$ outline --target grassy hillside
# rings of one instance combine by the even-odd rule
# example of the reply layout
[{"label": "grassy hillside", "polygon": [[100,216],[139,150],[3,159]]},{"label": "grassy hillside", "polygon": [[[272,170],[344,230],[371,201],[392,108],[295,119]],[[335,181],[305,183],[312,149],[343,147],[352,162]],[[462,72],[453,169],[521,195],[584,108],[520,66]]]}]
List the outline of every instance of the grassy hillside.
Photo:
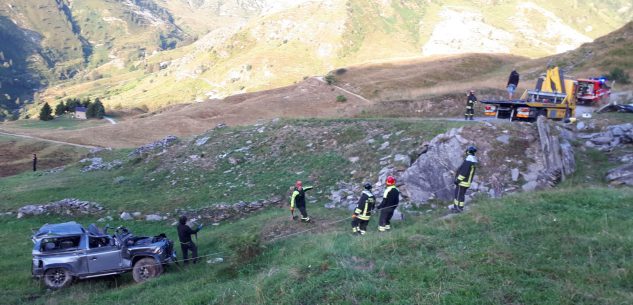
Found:
[{"label": "grassy hillside", "polygon": [[[626,0],[597,4],[590,1],[536,1],[532,2],[510,1],[497,4],[481,4],[455,0],[441,3],[414,1],[351,1],[334,3],[323,1],[307,2],[264,13],[260,16],[245,17],[246,24],[231,23],[200,36],[194,44],[139,60],[126,62],[125,70],[111,64],[100,67],[96,70],[102,78],[97,81],[73,82],[47,90],[42,99],[53,103],[67,96],[101,96],[111,108],[145,106],[152,110],[169,105],[285,86],[299,81],[306,76],[321,75],[334,68],[380,60],[427,55],[475,53],[508,53],[530,57],[539,57],[567,51],[616,29],[632,19],[633,10]],[[192,18],[189,8],[175,1],[169,8],[183,13],[182,22]],[[191,4],[209,15],[214,4],[204,1]]]},{"label": "grassy hillside", "polygon": [[[56,174],[38,175],[27,173],[0,179],[0,211],[6,212],[28,203],[41,203],[71,197],[100,202],[115,218],[110,225],[126,225],[138,234],[149,235],[164,232],[175,239],[175,230],[169,223],[123,222],[116,217],[121,211],[173,212],[175,208],[197,208],[222,202],[233,203],[286,195],[289,186],[298,178],[317,187],[309,196],[308,210],[315,221],[310,224],[290,222],[286,207],[273,207],[245,218],[206,227],[197,238],[204,259],[200,264],[184,268],[172,267],[162,277],[141,285],[135,284],[129,274],[120,277],[82,281],[63,291],[48,292],[30,278],[30,229],[52,222],[76,220],[88,225],[103,214],[74,219],[52,216],[15,218],[15,214],[0,216],[0,255],[12,258],[3,260],[0,297],[8,304],[264,304],[626,304],[633,302],[630,255],[633,251],[633,242],[628,229],[633,223],[633,213],[626,210],[626,203],[633,201],[633,191],[625,188],[608,188],[603,181],[604,173],[612,166],[607,153],[588,150],[577,154],[578,172],[557,189],[545,192],[513,195],[497,200],[479,198],[467,213],[444,219],[444,202],[436,202],[438,208],[424,207],[394,223],[394,231],[383,234],[376,232],[376,216],[371,220],[369,236],[359,237],[350,235],[348,211],[324,208],[329,188],[339,181],[374,181],[384,156],[415,151],[421,143],[451,127],[466,124],[461,122],[402,120],[281,120],[254,126],[217,129],[192,139],[182,139],[164,153],[127,159],[129,150],[104,151],[97,155],[107,160],[125,160],[122,168],[81,174],[77,163]],[[224,258],[221,264],[207,264],[206,260]],[[208,136],[207,143],[200,146],[193,143]],[[385,150],[378,149],[386,140],[391,143]],[[349,157],[359,157],[359,161],[352,163]]]},{"label": "grassy hillside", "polygon": [[77,161],[89,152],[87,149],[64,145],[45,142],[31,139],[27,139],[0,134],[0,177],[15,175],[20,173],[31,172],[32,168],[32,154],[37,154],[38,158],[38,170],[43,171]]},{"label": "grassy hillside", "polygon": [[[155,304],[424,304],[625,304],[633,301],[630,284],[632,280],[630,254],[633,250],[633,241],[627,232],[633,215],[622,208],[622,203],[633,201],[631,190],[598,188],[572,188],[543,193],[507,197],[501,200],[480,200],[471,212],[445,220],[438,219],[440,212],[433,212],[420,216],[408,216],[404,222],[395,222],[393,232],[379,234],[375,229],[377,219],[371,219],[369,236],[357,237],[350,234],[348,220],[333,224],[326,232],[314,225],[290,224],[286,209],[274,209],[243,220],[205,229],[198,235],[199,247],[206,260],[218,257],[224,258],[224,263],[212,265],[203,263],[183,269],[171,268],[160,278],[141,285],[134,284],[129,274],[119,278],[82,281],[62,292],[47,292],[29,277],[30,248],[29,229],[45,223],[67,220],[43,217],[22,220],[0,217],[3,244],[15,245],[0,249],[4,257],[13,257],[0,263],[7,276],[2,278],[2,296],[7,304],[135,304],[151,302]],[[168,225],[135,222],[126,224],[139,234],[165,232],[174,239],[176,230]],[[318,228],[308,233],[269,242],[261,234],[272,227],[300,230]],[[319,223],[344,219],[349,215],[342,211],[328,211],[311,205],[310,210]],[[78,219],[86,224],[95,219]]]}]

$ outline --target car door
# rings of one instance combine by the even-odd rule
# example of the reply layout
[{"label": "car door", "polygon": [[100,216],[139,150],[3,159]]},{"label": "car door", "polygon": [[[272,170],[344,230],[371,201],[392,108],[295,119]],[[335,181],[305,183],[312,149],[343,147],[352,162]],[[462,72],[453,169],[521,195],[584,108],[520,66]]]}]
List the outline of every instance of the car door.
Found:
[{"label": "car door", "polygon": [[91,274],[97,273],[101,273],[120,269],[122,266],[121,252],[119,248],[112,243],[109,237],[94,237],[90,236],[89,247],[87,253],[88,269]]}]

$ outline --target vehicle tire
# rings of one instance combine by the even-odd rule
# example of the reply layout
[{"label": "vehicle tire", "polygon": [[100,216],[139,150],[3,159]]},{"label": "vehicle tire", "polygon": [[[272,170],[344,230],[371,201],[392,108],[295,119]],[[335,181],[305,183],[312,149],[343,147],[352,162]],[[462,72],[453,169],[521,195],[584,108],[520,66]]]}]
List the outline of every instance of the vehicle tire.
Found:
[{"label": "vehicle tire", "polygon": [[145,257],[137,261],[133,267],[132,271],[134,280],[138,283],[140,283],[155,277],[159,276],[162,272],[163,269],[161,264],[158,264],[155,259],[149,257]]},{"label": "vehicle tire", "polygon": [[52,268],[47,270],[44,274],[44,282],[47,288],[54,290],[61,289],[71,284],[73,277],[68,269],[62,268]]}]

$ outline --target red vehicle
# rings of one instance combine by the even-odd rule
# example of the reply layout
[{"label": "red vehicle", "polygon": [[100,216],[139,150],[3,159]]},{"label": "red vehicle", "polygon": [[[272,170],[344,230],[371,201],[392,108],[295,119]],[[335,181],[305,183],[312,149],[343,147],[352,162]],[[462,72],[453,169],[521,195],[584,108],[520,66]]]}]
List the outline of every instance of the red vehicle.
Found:
[{"label": "red vehicle", "polygon": [[589,79],[577,79],[578,85],[577,96],[576,94],[578,104],[593,105],[607,104],[611,92],[611,88],[607,84],[605,78],[591,78]]}]

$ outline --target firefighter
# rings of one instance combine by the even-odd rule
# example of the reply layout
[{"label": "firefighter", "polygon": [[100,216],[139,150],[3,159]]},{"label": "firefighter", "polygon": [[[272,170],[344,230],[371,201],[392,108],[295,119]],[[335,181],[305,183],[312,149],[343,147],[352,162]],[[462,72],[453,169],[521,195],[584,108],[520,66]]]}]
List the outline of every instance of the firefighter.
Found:
[{"label": "firefighter", "polygon": [[467,99],[465,116],[465,120],[474,120],[474,105],[477,101],[477,99],[475,95],[473,90],[470,90],[468,96],[467,94]]},{"label": "firefighter", "polygon": [[371,215],[371,211],[374,209],[375,203],[375,197],[371,190],[373,186],[369,183],[366,183],[363,185],[364,189],[352,216],[352,231],[354,234],[365,235],[367,227]]},{"label": "firefighter", "polygon": [[478,161],[475,155],[478,149],[474,146],[469,146],[466,151],[466,157],[465,159],[459,168],[456,174],[454,182],[456,186],[455,191],[454,203],[448,207],[449,209],[454,212],[458,213],[463,211],[465,200],[465,194],[468,188],[470,187],[473,180]]},{"label": "firefighter", "polygon": [[394,212],[397,207],[399,203],[399,197],[400,193],[396,186],[396,179],[392,176],[388,176],[386,179],[386,189],[384,190],[383,199],[381,203],[378,208],[381,212],[379,220],[379,225],[378,230],[382,232],[386,231],[391,229],[390,225],[390,221],[393,216]]},{"label": "firefighter", "polygon": [[187,217],[183,215],[179,218],[179,223],[177,229],[182,252],[184,264],[188,264],[188,252],[191,251],[194,265],[197,261],[198,256],[196,244],[192,241],[191,236],[197,234],[202,228],[202,224],[198,225],[195,230],[191,229],[187,224]]},{"label": "firefighter", "polygon": [[305,192],[313,188],[314,187],[308,186],[304,188],[301,181],[296,181],[294,190],[291,197],[290,204],[290,209],[292,214],[294,213],[295,207],[298,208],[302,216],[301,220],[309,223],[310,219],[307,213],[305,202]]}]

